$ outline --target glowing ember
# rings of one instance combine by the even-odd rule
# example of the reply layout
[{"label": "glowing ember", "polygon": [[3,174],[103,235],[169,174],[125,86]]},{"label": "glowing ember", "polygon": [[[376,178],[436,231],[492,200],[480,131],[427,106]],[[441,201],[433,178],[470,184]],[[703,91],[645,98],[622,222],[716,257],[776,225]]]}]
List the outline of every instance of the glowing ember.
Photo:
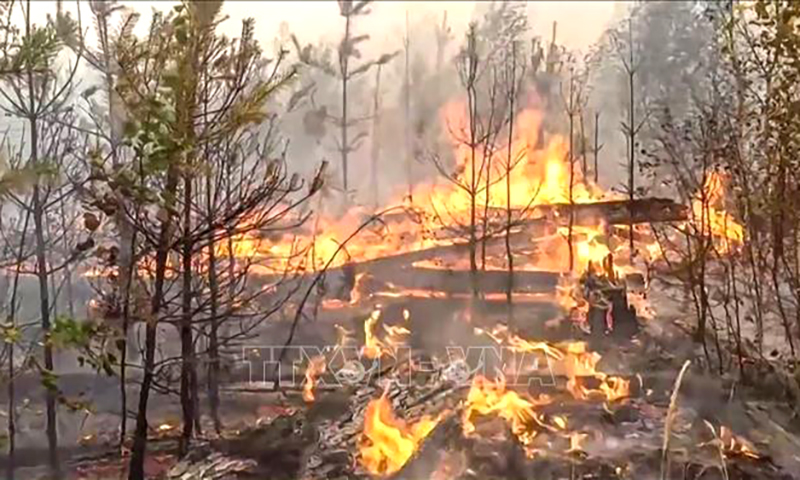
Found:
[{"label": "glowing ember", "polygon": [[326,360],[324,356],[319,355],[312,358],[307,367],[305,373],[305,382],[303,388],[303,398],[305,401],[310,403],[315,401],[314,389],[320,375],[326,371]]},{"label": "glowing ember", "polygon": [[370,402],[365,413],[363,434],[360,443],[360,462],[371,473],[377,475],[389,475],[401,469],[419,447],[422,441],[437,425],[438,419],[424,417],[416,422],[408,423],[396,417],[388,399],[385,395],[380,398]]},{"label": "glowing ember", "polygon": [[167,432],[173,430],[175,427],[176,426],[166,423],[159,425],[158,430],[160,432]]}]

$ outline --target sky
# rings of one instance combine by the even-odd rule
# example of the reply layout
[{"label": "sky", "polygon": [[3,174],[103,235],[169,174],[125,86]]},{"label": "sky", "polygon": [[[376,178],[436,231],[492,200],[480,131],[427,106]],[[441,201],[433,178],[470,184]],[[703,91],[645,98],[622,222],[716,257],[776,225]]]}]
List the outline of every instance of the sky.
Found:
[{"label": "sky", "polygon": [[[285,21],[293,32],[304,42],[316,43],[319,38],[333,39],[340,33],[342,20],[338,13],[338,6],[336,0],[254,1],[240,1],[230,0],[225,2],[223,12],[230,17],[221,27],[224,33],[236,35],[242,19],[252,16],[256,19],[258,41],[268,44],[275,38],[281,22]],[[553,21],[558,22],[558,40],[569,48],[585,51],[601,34],[625,2],[605,1],[531,1],[526,3],[534,33],[549,40]],[[421,1],[377,0],[372,7],[372,14],[358,21],[357,29],[361,33],[369,34],[377,44],[397,44],[402,37],[407,11],[410,24],[430,17],[439,18],[446,8],[448,15],[448,23],[452,25],[454,34],[460,36],[471,19],[476,2],[468,1]],[[122,3],[140,12],[142,16],[139,26],[140,30],[146,29],[148,18],[153,8],[165,10],[178,2],[162,0],[158,1],[131,1]],[[35,23],[44,22],[47,14],[55,13],[55,1],[36,0],[32,2],[33,18]],[[85,1],[80,1],[80,7],[84,28],[91,26],[89,6]],[[74,13],[77,9],[76,2],[64,0],[64,8]]]}]

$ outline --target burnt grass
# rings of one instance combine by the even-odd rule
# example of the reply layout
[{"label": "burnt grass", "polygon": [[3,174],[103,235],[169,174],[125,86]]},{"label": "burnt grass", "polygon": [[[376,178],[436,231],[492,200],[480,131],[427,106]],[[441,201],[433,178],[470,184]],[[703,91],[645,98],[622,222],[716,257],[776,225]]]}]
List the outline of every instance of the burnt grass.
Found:
[{"label": "burnt grass", "polygon": [[[431,435],[410,462],[394,478],[428,478],[447,461],[463,465],[446,478],[549,479],[660,479],[663,426],[677,372],[687,358],[693,362],[680,390],[676,424],[672,426],[668,479],[800,479],[800,426],[787,407],[781,387],[754,369],[746,380],[705,370],[702,351],[673,315],[666,313],[651,321],[639,321],[641,329],[632,337],[591,339],[560,321],[561,312],[549,301],[515,305],[512,327],[524,338],[553,341],[590,340],[591,349],[603,355],[597,370],[625,377],[631,382],[631,399],[610,404],[572,399],[563,394],[563,380],[531,392],[552,394],[558,400],[541,408],[542,414],[567,416],[570,430],[587,435],[579,450],[569,451],[569,439],[543,431],[536,439],[546,453],[529,459],[500,419],[487,419],[488,438],[465,438],[458,429],[451,429],[444,439]],[[151,478],[275,478],[370,478],[357,464],[355,438],[341,450],[321,453],[317,444],[321,429],[328,428],[331,420],[351,416],[353,388],[320,389],[316,403],[305,405],[295,387],[278,393],[262,388],[223,388],[222,414],[226,428],[218,438],[205,417],[203,433],[188,456],[179,464],[176,455],[178,429],[152,433],[150,472]],[[120,416],[117,379],[86,374],[74,374],[60,378],[69,395],[91,399],[92,407],[91,442],[62,444],[61,456],[74,479],[115,478],[124,471],[126,460],[113,443]],[[410,313],[411,349],[429,354],[455,344],[476,345],[481,343],[472,332],[473,327],[490,327],[509,318],[503,302],[487,302],[475,308],[478,313],[467,320],[462,313],[469,303],[465,300],[383,299],[380,303],[387,323],[397,323],[406,308]],[[336,339],[333,323],[343,324],[356,333],[356,340],[363,345],[363,321],[373,305],[326,314],[321,320],[301,324],[296,344],[321,346]],[[38,478],[46,451],[45,442],[22,442],[16,453],[20,478]],[[750,443],[759,455],[756,459],[727,450],[722,457],[711,430],[724,426]],[[169,395],[155,395],[152,401],[151,428],[168,421],[178,425],[179,406]],[[41,389],[35,378],[21,378],[18,384],[19,397],[28,399],[32,416],[41,404]],[[247,376],[235,365],[226,371],[228,385],[246,384]],[[262,333],[262,338],[284,338],[286,325],[272,325]],[[224,457],[231,471],[220,475],[198,473],[220,463]],[[454,405],[465,397],[465,389],[454,390],[444,404]],[[323,465],[309,473],[306,466],[310,455],[319,455]],[[7,456],[0,456],[0,468],[5,468]],[[77,423],[84,417],[76,413],[72,416]],[[137,390],[131,384],[128,398]],[[396,411],[403,418],[410,412]],[[425,408],[411,413],[418,416]]]}]

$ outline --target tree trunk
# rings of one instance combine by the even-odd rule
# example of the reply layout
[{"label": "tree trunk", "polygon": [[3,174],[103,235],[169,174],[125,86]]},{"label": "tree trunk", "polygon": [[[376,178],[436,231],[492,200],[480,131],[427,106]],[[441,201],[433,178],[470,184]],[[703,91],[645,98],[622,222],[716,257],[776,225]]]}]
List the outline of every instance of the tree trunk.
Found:
[{"label": "tree trunk", "polygon": [[[208,392],[210,414],[217,434],[221,434],[222,426],[219,415],[220,398],[219,393],[219,377],[220,367],[219,344],[219,322],[218,316],[219,287],[217,267],[217,262],[213,229],[209,228],[208,253],[208,275],[210,300],[209,305],[211,318],[209,336]],[[206,186],[208,221],[209,225],[214,221],[214,207],[211,176],[206,174]],[[205,155],[208,159],[208,151]]]},{"label": "tree trunk", "polygon": [[380,87],[381,65],[377,65],[376,82],[373,100],[373,113],[371,161],[371,187],[374,207],[377,209],[379,204],[378,172],[381,149],[380,140],[380,127],[381,123],[380,112]]},{"label": "tree trunk", "polygon": [[[161,226],[156,253],[155,280],[151,304],[151,311],[146,326],[145,354],[142,385],[140,389],[135,433],[129,468],[129,480],[145,480],[144,471],[144,462],[146,451],[148,427],[147,412],[150,390],[153,382],[158,318],[163,302],[165,277],[172,230],[172,214],[168,213]],[[165,198],[174,198],[178,182],[177,166],[171,165],[168,172],[165,190]],[[170,202],[165,211],[170,212],[173,207],[174,202]]]},{"label": "tree trunk", "polygon": [[409,57],[410,39],[408,33],[408,13],[406,10],[405,27],[404,50],[405,63],[404,66],[404,148],[406,173],[408,188],[408,196],[409,202],[413,203],[413,177],[412,166],[410,129],[411,119],[410,102],[411,104],[409,61]]},{"label": "tree trunk", "polygon": [[[342,91],[341,141],[342,177],[343,175],[343,189],[346,196],[348,193],[348,158],[349,150],[348,127],[348,91],[349,69],[349,53],[346,51],[340,51],[339,57],[341,73]],[[343,42],[348,45],[350,41],[350,36],[351,18],[349,13],[345,17],[345,33]]]},{"label": "tree trunk", "polygon": [[[44,370],[50,375],[55,375],[52,345],[49,338],[51,325],[50,318],[50,304],[48,278],[48,269],[46,256],[47,246],[45,242],[44,223],[44,202],[38,178],[33,188],[32,198],[35,242],[36,272],[39,285],[41,324],[44,338]],[[48,442],[48,459],[52,474],[56,478],[61,478],[58,455],[56,415],[57,401],[57,393],[54,385],[46,388],[46,414],[47,420],[46,431]],[[30,161],[32,165],[37,166],[39,162],[38,153],[38,121],[36,110],[33,72],[29,66],[27,70],[29,102],[30,144],[31,152]],[[26,19],[26,37],[31,35],[30,15]]]},{"label": "tree trunk", "polygon": [[184,177],[184,215],[183,222],[184,236],[182,242],[182,313],[180,325],[181,353],[181,365],[180,396],[183,418],[183,429],[180,441],[179,451],[182,456],[186,454],[193,435],[195,420],[195,410],[197,390],[196,365],[192,326],[192,254],[193,244],[191,230],[192,180],[188,175]]},{"label": "tree trunk", "polygon": [[[629,157],[628,186],[629,200],[632,206],[635,195],[635,153],[636,149],[635,140],[636,135],[635,118],[635,103],[634,80],[635,74],[632,32],[632,21],[629,21],[629,36],[630,58],[629,70],[628,74],[629,80],[629,137]],[[633,223],[632,220],[629,224],[629,248],[631,259],[634,254],[634,246]]]},{"label": "tree trunk", "polygon": [[[568,112],[569,118],[569,182],[568,193],[570,206],[572,207],[574,203],[573,193],[574,181],[574,89],[574,75],[571,71],[570,76],[569,99],[569,110]],[[574,212],[574,208],[570,208],[568,227],[568,237],[567,239],[569,252],[568,261],[568,269],[570,273],[574,270],[573,230],[575,217]]]},{"label": "tree trunk", "polygon": [[507,260],[507,271],[508,275],[506,297],[509,310],[509,316],[512,317],[514,278],[514,261],[511,245],[512,213],[511,173],[514,166],[512,163],[512,146],[513,142],[516,88],[517,75],[516,68],[517,53],[516,50],[516,43],[512,43],[512,61],[510,81],[508,128],[507,147],[506,170],[505,174],[506,178],[506,221],[505,236],[504,240]]},{"label": "tree trunk", "polygon": [[600,148],[599,141],[599,121],[600,113],[596,111],[595,115],[594,134],[594,145],[593,152],[594,166],[593,171],[594,179],[594,183],[598,185],[599,177],[599,167],[598,160]]},{"label": "tree trunk", "polygon": [[[8,410],[7,423],[8,445],[8,461],[6,471],[9,480],[14,480],[15,472],[16,423],[16,402],[14,353],[15,355],[14,342],[8,344],[9,359],[8,364],[8,377],[7,394]],[[19,289],[19,282],[21,271],[25,243],[29,225],[30,216],[30,212],[26,212],[18,252],[17,250],[14,280],[11,293],[9,309],[10,309],[8,320],[13,329],[16,324],[16,316],[17,296]]]}]

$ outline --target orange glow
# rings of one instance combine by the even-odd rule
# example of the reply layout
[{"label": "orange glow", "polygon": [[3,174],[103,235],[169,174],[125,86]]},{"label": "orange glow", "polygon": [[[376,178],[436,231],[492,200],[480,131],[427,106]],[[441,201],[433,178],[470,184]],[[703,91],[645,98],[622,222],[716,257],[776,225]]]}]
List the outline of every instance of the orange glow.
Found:
[{"label": "orange glow", "polygon": [[426,416],[413,423],[406,422],[396,417],[389,399],[384,395],[368,404],[365,414],[363,434],[360,443],[360,462],[370,473],[383,476],[392,474],[401,469],[419,447],[424,438],[435,428],[439,420]]}]

